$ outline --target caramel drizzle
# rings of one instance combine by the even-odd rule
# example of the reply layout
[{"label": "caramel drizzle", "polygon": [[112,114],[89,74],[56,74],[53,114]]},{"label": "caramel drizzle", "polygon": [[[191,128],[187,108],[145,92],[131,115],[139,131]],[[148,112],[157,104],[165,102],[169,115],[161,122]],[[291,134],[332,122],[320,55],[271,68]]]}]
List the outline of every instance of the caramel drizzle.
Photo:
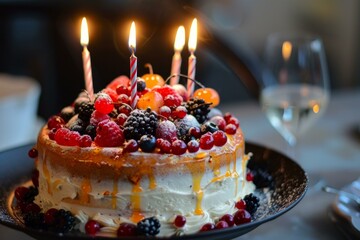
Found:
[{"label": "caramel drizzle", "polygon": [[135,223],[136,223],[144,219],[144,215],[140,212],[141,208],[141,197],[139,193],[141,193],[143,190],[140,185],[140,180],[136,182],[137,183],[133,186],[132,191],[131,199],[133,210],[132,215],[129,219]]},{"label": "caramel drizzle", "polygon": [[116,209],[117,205],[117,199],[116,195],[118,192],[118,178],[117,176],[115,177],[114,178],[113,190],[111,194],[112,198],[112,208],[115,209]]},{"label": "caramel drizzle", "polygon": [[203,213],[202,206],[203,192],[201,188],[201,182],[204,172],[201,172],[193,174],[193,192],[195,193],[196,199],[196,204],[195,209],[194,211],[195,215],[202,215]]},{"label": "caramel drizzle", "polygon": [[91,184],[89,178],[85,178],[82,183],[81,186],[80,196],[79,197],[80,203],[85,204],[90,202],[90,198],[89,193],[90,193],[92,189]]}]

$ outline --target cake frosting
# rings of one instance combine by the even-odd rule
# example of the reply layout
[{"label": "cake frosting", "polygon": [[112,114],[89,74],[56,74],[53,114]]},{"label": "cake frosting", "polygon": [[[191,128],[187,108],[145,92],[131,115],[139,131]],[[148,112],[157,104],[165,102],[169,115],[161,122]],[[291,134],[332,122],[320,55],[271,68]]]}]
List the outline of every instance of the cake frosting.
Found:
[{"label": "cake frosting", "polygon": [[[41,130],[35,147],[37,151],[36,166],[38,171],[39,193],[34,200],[44,212],[52,208],[69,210],[79,221],[78,228],[85,233],[85,226],[90,219],[98,222],[101,227],[96,235],[116,236],[121,223],[136,224],[146,218],[155,217],[160,223],[159,236],[167,236],[196,233],[207,223],[215,223],[226,214],[234,214],[237,210],[235,203],[254,191],[255,187],[251,180],[246,179],[247,171],[246,165],[250,157],[245,151],[245,142],[242,130],[231,115],[224,115],[213,107],[205,110],[203,123],[196,123],[194,128],[202,131],[189,139],[182,138],[183,125],[174,124],[177,137],[168,139],[172,149],[165,150],[158,141],[149,151],[149,140],[145,146],[141,144],[142,139],[135,139],[135,149],[129,150],[127,144],[136,134],[124,134],[129,126],[125,121],[116,121],[118,114],[108,113],[106,117],[95,117],[93,113],[99,110],[95,98],[95,108],[90,111],[89,121],[96,125],[96,133],[88,144],[81,143],[81,135],[88,135],[74,127],[74,122],[78,121],[80,113],[75,111],[68,119],[61,122],[53,128],[54,124],[48,122]],[[99,138],[99,126],[112,121],[116,122],[115,131],[124,135],[116,146],[104,146],[104,140]],[[204,142],[202,136],[207,134],[216,142],[215,132],[221,132],[224,142],[219,144]],[[183,114],[174,114],[166,117],[158,117],[157,122],[169,121],[175,122],[184,118]],[[186,217],[186,224],[182,227],[174,226],[174,218],[179,215]],[[174,148],[175,141],[183,141],[188,147],[180,152]],[[75,136],[66,138],[58,133],[60,128],[72,133],[77,132]],[[166,138],[169,134],[159,131],[153,138]],[[161,116],[164,112],[159,105],[152,113]],[[154,103],[150,103],[144,111],[149,112]],[[174,112],[183,110],[172,106],[170,111]],[[189,141],[195,142],[195,149],[189,147]],[[210,111],[217,113],[217,118],[212,119]],[[185,112],[186,116],[190,115],[192,109],[188,108]],[[109,96],[109,88],[101,93]],[[188,107],[182,97],[182,106]],[[105,136],[115,137],[111,132]],[[224,121],[214,121],[220,117]],[[154,91],[164,93],[155,89],[146,92]],[[228,131],[226,125],[232,125]],[[185,132],[190,132],[188,125]]]}]

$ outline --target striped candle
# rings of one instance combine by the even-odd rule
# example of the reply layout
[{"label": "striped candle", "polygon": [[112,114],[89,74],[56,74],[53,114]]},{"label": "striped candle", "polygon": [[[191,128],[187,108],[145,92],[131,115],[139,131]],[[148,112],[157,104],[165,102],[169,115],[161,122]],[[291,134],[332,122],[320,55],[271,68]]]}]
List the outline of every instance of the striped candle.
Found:
[{"label": "striped candle", "polygon": [[185,28],[182,26],[180,26],[177,31],[174,44],[174,54],[172,60],[171,76],[172,75],[178,75],[173,77],[172,77],[170,81],[170,85],[173,85],[178,84],[179,80],[179,76],[178,76],[180,73],[182,58],[181,57],[181,52],[184,46],[185,42]]},{"label": "striped candle", "polygon": [[130,61],[130,74],[131,94],[131,107],[134,109],[136,106],[137,86],[137,57],[135,56],[136,44],[136,33],[135,24],[136,23],[132,22],[130,30],[129,39],[129,47],[131,52]]},{"label": "striped candle", "polygon": [[[188,46],[190,54],[190,56],[188,62],[188,77],[192,79],[195,79],[196,67],[196,58],[194,54],[195,50],[196,50],[197,40],[197,19],[195,18],[192,23],[190,31]],[[189,79],[188,78],[187,85],[188,98],[191,98],[193,94],[195,85],[194,81],[193,81]]]},{"label": "striped candle", "polygon": [[81,37],[80,42],[83,47],[82,57],[83,61],[83,68],[84,74],[85,88],[89,95],[90,100],[92,101],[94,97],[93,83],[92,74],[91,62],[90,53],[87,48],[87,46],[89,42],[88,28],[86,18],[82,18],[81,31]]}]

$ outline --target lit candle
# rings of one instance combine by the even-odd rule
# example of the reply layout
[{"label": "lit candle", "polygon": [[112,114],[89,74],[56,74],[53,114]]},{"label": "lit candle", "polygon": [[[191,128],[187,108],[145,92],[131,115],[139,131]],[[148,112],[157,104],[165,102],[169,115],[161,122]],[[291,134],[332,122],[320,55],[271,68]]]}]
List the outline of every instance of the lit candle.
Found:
[{"label": "lit candle", "polygon": [[[181,62],[182,61],[181,56],[181,52],[184,46],[185,42],[185,28],[182,26],[180,26],[177,31],[177,32],[174,44],[174,54],[172,60],[172,61],[171,75],[176,75],[180,74]],[[179,79],[179,76],[175,76],[171,78],[170,85],[174,85],[178,83]]]},{"label": "lit candle", "polygon": [[[188,60],[188,77],[192,79],[195,79],[196,65],[196,58],[194,54],[195,50],[196,50],[197,40],[197,19],[195,18],[192,23],[190,31],[188,46],[190,54],[190,56]],[[191,98],[193,94],[194,90],[195,82],[189,79],[188,79],[187,83],[187,87],[188,97]]]},{"label": "lit candle", "polygon": [[93,99],[94,92],[93,89],[92,71],[91,64],[90,53],[87,48],[87,46],[89,42],[89,38],[87,22],[85,16],[82,20],[81,29],[81,37],[80,42],[83,47],[82,57],[83,61],[84,78],[86,91],[88,92],[91,101]]},{"label": "lit candle", "polygon": [[130,73],[131,93],[131,107],[134,108],[135,108],[136,104],[137,86],[137,57],[135,56],[136,44],[136,33],[135,24],[136,23],[132,22],[130,30],[129,39],[129,47],[131,52],[130,61]]}]

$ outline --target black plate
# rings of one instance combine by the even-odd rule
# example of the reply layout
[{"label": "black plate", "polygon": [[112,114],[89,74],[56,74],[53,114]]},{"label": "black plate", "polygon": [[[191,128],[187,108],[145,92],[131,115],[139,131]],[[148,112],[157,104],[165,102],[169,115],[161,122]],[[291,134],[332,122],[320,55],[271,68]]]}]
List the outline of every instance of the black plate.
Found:
[{"label": "black plate", "polygon": [[[261,200],[260,207],[256,213],[255,218],[252,222],[238,226],[209,232],[204,232],[178,237],[173,237],[170,239],[229,239],[237,237],[246,233],[254,229],[265,222],[275,219],[296,205],[303,197],[307,189],[308,178],[303,169],[296,163],[286,156],[269,148],[252,143],[246,143],[246,152],[252,152],[253,154],[250,164],[252,169],[262,168],[267,170],[272,176],[273,190],[266,193],[262,190],[257,190],[257,194]],[[72,232],[65,234],[59,234],[28,228],[19,220],[12,210],[13,198],[13,192],[16,187],[28,181],[29,181],[34,164],[33,160],[28,157],[27,152],[34,145],[30,144],[25,146],[0,153],[0,223],[14,229],[19,230],[37,239],[52,239],[56,238],[69,239],[89,239],[90,237],[84,234],[77,232]],[[146,239],[141,237],[130,238],[133,239]],[[159,239],[168,239],[166,238],[156,238]]]}]

